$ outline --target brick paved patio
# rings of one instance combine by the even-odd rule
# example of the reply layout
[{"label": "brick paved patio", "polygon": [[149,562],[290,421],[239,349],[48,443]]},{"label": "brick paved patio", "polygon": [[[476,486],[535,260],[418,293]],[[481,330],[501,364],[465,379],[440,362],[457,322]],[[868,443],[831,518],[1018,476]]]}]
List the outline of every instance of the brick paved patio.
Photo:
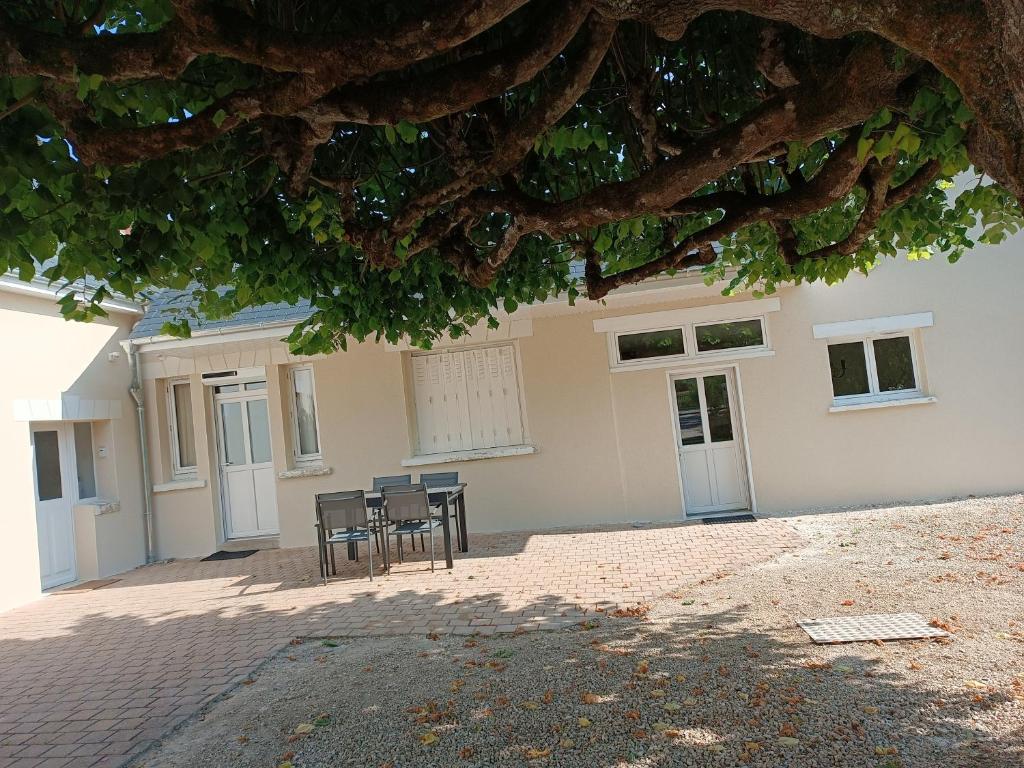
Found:
[{"label": "brick paved patio", "polygon": [[120,765],[229,688],[237,684],[293,638],[438,632],[488,633],[559,626],[578,621],[596,608],[632,605],[717,574],[772,557],[798,540],[785,522],[768,520],[743,525],[677,526],[472,536],[470,553],[457,555],[454,570],[431,573],[420,555],[370,584],[363,563],[339,563],[339,576],[326,587],[319,586],[314,549],[269,550],[241,560],[213,562],[182,561],[136,569],[114,584],[89,592],[56,594],[0,616],[0,768],[59,768]]}]

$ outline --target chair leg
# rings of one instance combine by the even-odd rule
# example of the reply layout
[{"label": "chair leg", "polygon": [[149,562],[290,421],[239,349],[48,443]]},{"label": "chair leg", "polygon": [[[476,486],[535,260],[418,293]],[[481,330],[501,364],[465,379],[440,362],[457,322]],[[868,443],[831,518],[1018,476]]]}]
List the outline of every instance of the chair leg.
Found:
[{"label": "chair leg", "polygon": [[369,535],[366,541],[367,547],[367,551],[369,566],[369,579],[371,583],[373,580],[373,567],[372,548]]},{"label": "chair leg", "polygon": [[434,558],[435,560],[434,539],[434,528],[431,521],[430,534],[429,532],[430,545],[430,549],[431,569],[432,573],[435,569]]},{"label": "chair leg", "polygon": [[421,550],[425,550],[424,543],[424,538],[423,534],[420,534],[420,538]]}]

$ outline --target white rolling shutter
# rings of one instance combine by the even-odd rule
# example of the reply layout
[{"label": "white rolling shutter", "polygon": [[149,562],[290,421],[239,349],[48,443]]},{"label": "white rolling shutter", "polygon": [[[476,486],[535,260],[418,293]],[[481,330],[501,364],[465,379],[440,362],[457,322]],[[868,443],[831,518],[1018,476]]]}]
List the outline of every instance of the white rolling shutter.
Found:
[{"label": "white rolling shutter", "polygon": [[515,353],[512,345],[413,355],[412,362],[420,453],[438,453],[522,444],[524,438]]}]

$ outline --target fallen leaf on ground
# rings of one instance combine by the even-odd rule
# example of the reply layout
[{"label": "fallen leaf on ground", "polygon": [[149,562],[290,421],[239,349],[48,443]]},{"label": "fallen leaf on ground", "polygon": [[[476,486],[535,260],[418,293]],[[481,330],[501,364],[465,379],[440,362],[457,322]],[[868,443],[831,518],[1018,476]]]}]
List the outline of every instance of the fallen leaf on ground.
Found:
[{"label": "fallen leaf on ground", "polygon": [[528,748],[525,753],[526,758],[529,760],[534,760],[550,756],[551,752],[550,748],[539,749],[533,748]]},{"label": "fallen leaf on ground", "polygon": [[578,720],[579,727],[584,728],[588,728],[592,725],[592,721],[585,717],[580,717]]},{"label": "fallen leaf on ground", "polygon": [[584,692],[582,695],[582,702],[585,704],[596,704],[600,703],[601,699],[598,695],[590,692]]},{"label": "fallen leaf on ground", "polygon": [[418,737],[419,742],[424,745],[431,745],[437,742],[439,737],[433,732],[429,732],[424,734],[423,734]]},{"label": "fallen leaf on ground", "polygon": [[305,735],[310,733],[314,730],[315,726],[310,723],[301,723],[294,729],[294,733],[298,735]]}]

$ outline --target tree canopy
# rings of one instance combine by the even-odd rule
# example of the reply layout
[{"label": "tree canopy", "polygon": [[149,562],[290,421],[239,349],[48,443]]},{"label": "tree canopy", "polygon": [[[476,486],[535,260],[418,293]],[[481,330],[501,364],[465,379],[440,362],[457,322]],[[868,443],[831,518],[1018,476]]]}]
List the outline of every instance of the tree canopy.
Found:
[{"label": "tree canopy", "polygon": [[[997,242],[1020,226],[1024,183],[1024,26],[1013,0],[591,0],[35,0],[0,0],[0,270],[15,269],[27,280],[49,258],[46,276],[59,284],[91,274],[103,283],[95,294],[61,301],[68,318],[95,318],[110,291],[135,297],[157,287],[194,291],[204,315],[217,317],[251,304],[311,299],[315,314],[289,337],[297,351],[318,352],[344,347],[346,336],[406,337],[423,346],[525,303],[562,293],[599,300],[617,287],[693,267],[737,290],[771,293],[786,282],[841,279],[898,253],[958,259],[976,240]],[[998,183],[970,185],[954,196],[950,179],[973,166]],[[183,319],[168,331],[187,333]]]}]

